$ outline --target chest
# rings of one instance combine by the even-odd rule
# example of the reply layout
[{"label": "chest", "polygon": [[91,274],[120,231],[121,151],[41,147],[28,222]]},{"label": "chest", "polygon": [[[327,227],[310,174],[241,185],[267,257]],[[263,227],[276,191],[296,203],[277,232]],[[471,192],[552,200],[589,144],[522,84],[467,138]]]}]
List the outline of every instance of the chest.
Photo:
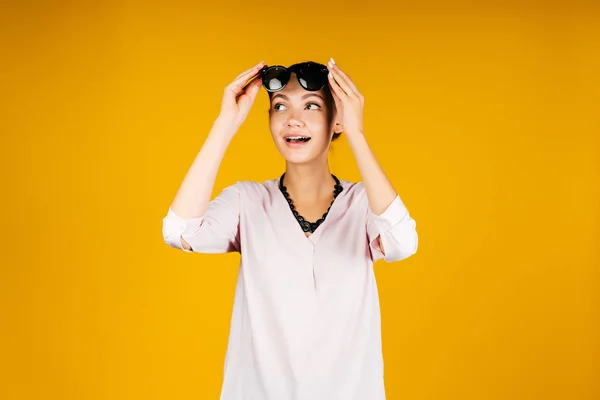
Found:
[{"label": "chest", "polygon": [[[282,295],[297,290],[313,290],[317,287],[323,291],[354,289],[360,287],[365,277],[365,269],[368,265],[369,254],[364,216],[355,209],[346,209],[342,203],[335,203],[325,219],[313,233],[307,235],[293,215],[287,203],[282,202],[280,207],[274,208],[253,207],[242,214],[240,224],[241,252],[247,279],[253,282],[269,282],[269,289],[260,293],[270,293],[274,291],[282,291]],[[316,215],[307,212],[306,221],[311,216],[317,221],[330,205],[324,202],[323,208],[311,208]],[[309,207],[300,210],[310,211]]]},{"label": "chest", "polygon": [[334,199],[332,195],[331,197],[320,200],[316,202],[304,203],[298,203],[294,202],[293,205],[298,214],[306,220],[310,222],[315,222],[324,216],[328,211]]}]

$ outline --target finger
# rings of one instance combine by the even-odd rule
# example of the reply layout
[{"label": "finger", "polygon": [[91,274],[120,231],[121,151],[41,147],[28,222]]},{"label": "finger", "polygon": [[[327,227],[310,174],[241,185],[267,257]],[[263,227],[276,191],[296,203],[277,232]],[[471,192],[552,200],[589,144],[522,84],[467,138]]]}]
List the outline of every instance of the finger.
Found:
[{"label": "finger", "polygon": [[243,114],[247,115],[249,111],[254,103],[260,88],[260,85],[256,84],[255,81],[247,87],[243,94],[237,99],[239,107]]},{"label": "finger", "polygon": [[239,89],[243,88],[249,81],[259,77],[260,73],[260,66],[258,66],[253,69],[242,75],[233,82],[231,83],[231,87],[232,86]]},{"label": "finger", "polygon": [[261,87],[261,83],[262,83],[260,79],[255,79],[257,80],[252,81],[250,85],[248,85],[248,87],[247,91],[246,91],[252,100],[253,101],[254,101]]},{"label": "finger", "polygon": [[354,93],[351,89],[333,69],[331,69],[330,72],[331,78],[337,85],[344,95],[348,97],[354,95]]},{"label": "finger", "polygon": [[336,81],[331,72],[328,75],[328,80],[333,93],[335,93],[335,95],[340,102],[340,106],[343,99],[348,97],[348,96],[345,91],[341,88],[340,84]]},{"label": "finger", "polygon": [[237,97],[236,101],[238,101],[238,102],[242,99],[247,98],[245,99],[250,99],[250,102],[253,103],[259,91],[260,88],[261,87],[255,84],[251,84],[246,87],[246,89]]},{"label": "finger", "polygon": [[242,89],[248,80],[248,79],[258,77],[259,72],[263,65],[262,62],[252,68],[244,72],[237,77],[229,86],[236,94]]},{"label": "finger", "polygon": [[252,71],[253,71],[259,67],[259,66],[262,67],[264,63],[261,60],[261,62],[246,70],[239,74],[234,80],[234,81],[239,79],[243,76],[250,73]]},{"label": "finger", "polygon": [[330,61],[328,64],[330,70],[333,74],[334,78],[338,81],[340,85],[348,95],[354,95],[359,97],[360,93],[355,85],[347,74],[343,71],[335,64]]},{"label": "finger", "polygon": [[249,87],[253,82],[262,82],[258,73],[251,77],[250,81],[247,82],[247,79],[240,78],[240,80],[234,82],[229,85],[225,90],[231,91],[236,97],[241,95],[244,93],[245,89]]},{"label": "finger", "polygon": [[259,75],[256,75],[245,85],[243,89],[239,95],[244,94],[242,93],[247,92],[250,90],[255,90],[255,86],[257,94],[259,89],[262,83],[262,81]]},{"label": "finger", "polygon": [[332,85],[336,83],[330,79],[329,82],[331,90],[330,90],[334,99],[335,105],[338,112],[338,113],[341,112],[342,103],[341,99],[338,94],[337,94],[335,89]]}]

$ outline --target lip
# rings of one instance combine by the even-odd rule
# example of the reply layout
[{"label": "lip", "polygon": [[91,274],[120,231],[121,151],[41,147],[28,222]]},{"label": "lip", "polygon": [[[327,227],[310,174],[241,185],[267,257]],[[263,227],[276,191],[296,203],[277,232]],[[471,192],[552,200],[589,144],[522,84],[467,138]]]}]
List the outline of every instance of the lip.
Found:
[{"label": "lip", "polygon": [[307,142],[287,142],[285,139],[284,141],[285,145],[291,148],[296,149],[301,148],[307,145],[309,143]]},{"label": "lip", "polygon": [[306,142],[288,142],[286,139],[289,137],[298,136],[307,137],[312,139],[312,137],[311,136],[301,132],[287,132],[283,137],[284,142],[287,147],[294,149],[298,149],[303,147],[307,145],[310,140]]},{"label": "lip", "polygon": [[288,138],[289,137],[295,136],[299,136],[311,138],[311,136],[303,133],[301,132],[288,132],[290,133],[286,133],[283,137],[284,140]]}]

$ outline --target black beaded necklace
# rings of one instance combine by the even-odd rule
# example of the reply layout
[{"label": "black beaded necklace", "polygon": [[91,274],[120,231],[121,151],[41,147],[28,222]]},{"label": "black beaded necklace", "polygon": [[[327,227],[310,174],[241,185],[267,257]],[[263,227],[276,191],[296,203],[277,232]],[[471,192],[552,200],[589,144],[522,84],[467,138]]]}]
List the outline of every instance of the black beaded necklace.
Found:
[{"label": "black beaded necklace", "polygon": [[296,210],[292,200],[290,197],[286,187],[284,185],[284,179],[285,173],[283,173],[280,179],[279,188],[286,199],[293,214],[297,220],[301,227],[304,232],[309,232],[313,233],[318,227],[325,219],[334,202],[338,195],[342,192],[343,188],[340,183],[340,182],[336,176],[332,174],[332,176],[336,183],[334,187],[334,199],[327,210],[320,219],[313,223],[305,220]]}]

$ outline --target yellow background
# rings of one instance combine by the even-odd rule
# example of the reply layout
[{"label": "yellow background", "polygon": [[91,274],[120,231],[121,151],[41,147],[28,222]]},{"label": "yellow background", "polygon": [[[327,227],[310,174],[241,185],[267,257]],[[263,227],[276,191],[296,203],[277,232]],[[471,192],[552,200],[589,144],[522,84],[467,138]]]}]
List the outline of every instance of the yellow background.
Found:
[{"label": "yellow background", "polygon": [[[1,51],[0,70],[1,195],[0,294],[0,399],[17,399],[218,399],[239,255],[185,255],[162,242],[161,220],[218,112],[223,88],[240,72],[260,61],[287,65],[308,59],[325,63],[330,56],[351,76],[366,97],[365,124],[368,141],[417,223],[420,243],[417,255],[395,264],[375,264],[381,299],[387,395],[390,400],[503,399],[585,400],[600,399],[599,253],[600,237],[600,6],[593,1],[459,3],[297,2],[112,2],[32,1],[4,3],[0,12]],[[239,179],[263,181],[278,176],[285,167],[268,134],[268,100],[264,90],[223,160],[214,193]],[[345,136],[332,146],[332,171],[345,180],[361,180]]]}]

